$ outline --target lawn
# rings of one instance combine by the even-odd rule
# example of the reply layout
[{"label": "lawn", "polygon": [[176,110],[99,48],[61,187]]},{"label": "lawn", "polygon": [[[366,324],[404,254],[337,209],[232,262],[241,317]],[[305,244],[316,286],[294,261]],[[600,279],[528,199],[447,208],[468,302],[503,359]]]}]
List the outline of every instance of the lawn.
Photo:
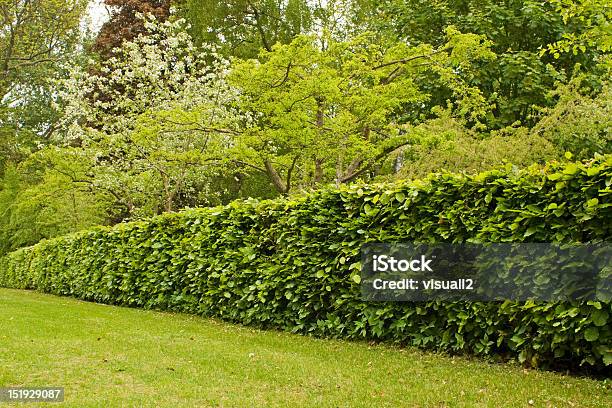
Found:
[{"label": "lawn", "polygon": [[609,381],[569,376],[557,373],[524,369],[515,365],[492,364],[479,360],[364,343],[317,339],[273,331],[262,331],[189,315],[138,310],[91,303],[26,291],[0,289],[0,386],[65,386],[65,406],[161,406],[165,407],[250,406],[380,407],[384,406],[427,407],[432,406],[601,407],[612,406],[612,394]]}]

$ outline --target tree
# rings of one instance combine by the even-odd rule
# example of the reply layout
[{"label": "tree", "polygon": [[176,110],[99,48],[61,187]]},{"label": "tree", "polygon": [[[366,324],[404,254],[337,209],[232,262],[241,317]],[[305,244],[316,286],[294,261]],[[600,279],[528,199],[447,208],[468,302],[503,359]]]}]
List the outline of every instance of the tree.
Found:
[{"label": "tree", "polygon": [[569,30],[563,34],[563,38],[553,43],[548,44],[547,48],[542,50],[542,54],[547,52],[552,53],[555,58],[559,58],[562,53],[572,53],[576,55],[580,53],[585,53],[590,49],[594,49],[603,53],[609,53],[612,49],[612,9],[608,1],[600,0],[564,1],[558,0],[553,0],[552,3],[556,6],[556,10],[560,13],[566,26],[578,25],[582,27],[582,30],[575,32]]},{"label": "tree", "polygon": [[115,197],[115,205],[122,208],[122,218],[174,210],[181,199],[183,203],[200,204],[213,199],[213,193],[203,199],[201,194],[207,190],[208,177],[218,173],[224,158],[222,151],[231,144],[240,115],[231,107],[237,91],[228,86],[225,77],[228,70],[228,62],[220,57],[213,48],[204,49],[194,46],[189,35],[184,31],[184,20],[159,22],[151,15],[143,18],[147,35],[141,35],[132,41],[125,41],[114,57],[101,64],[100,75],[81,69],[74,69],[69,80],[65,81],[60,95],[65,107],[62,137],[63,146],[72,146],[83,150],[90,161],[86,179],[73,181],[88,184]]},{"label": "tree", "polygon": [[511,128],[493,132],[485,137],[480,133],[467,128],[450,114],[447,109],[438,113],[440,117],[417,125],[418,130],[424,134],[425,143],[401,150],[387,166],[391,168],[376,180],[417,179],[443,171],[476,173],[504,166],[509,163],[519,167],[527,167],[535,163],[542,163],[562,157],[551,142],[523,127]]},{"label": "tree", "polygon": [[164,21],[170,16],[170,0],[104,0],[104,3],[112,9],[109,20],[103,24],[98,34],[92,49],[99,54],[102,58],[108,58],[115,55],[114,50],[120,48],[124,41],[132,41],[140,35],[147,35],[147,31],[143,19],[138,15],[150,15],[155,17],[159,21]]},{"label": "tree", "polygon": [[[533,106],[550,106],[555,103],[548,96],[558,81],[565,82],[571,78],[577,63],[584,72],[595,72],[598,56],[602,51],[592,47],[576,54],[566,53],[555,58],[550,54],[540,53],[550,44],[556,43],[562,37],[581,37],[588,29],[587,25],[577,19],[567,19],[555,3],[573,3],[552,1],[546,2],[527,0],[514,1],[470,0],[444,0],[424,1],[384,0],[370,3],[370,20],[368,24],[378,30],[415,44],[428,43],[439,45],[444,41],[443,28],[453,25],[463,32],[470,32],[486,36],[492,43],[492,49],[499,57],[494,61],[485,61],[471,79],[466,79],[472,86],[477,86],[495,107],[487,121],[489,129],[496,129],[515,124],[518,120],[524,126],[532,126],[538,121],[538,110]],[[432,86],[429,91],[432,104],[439,104],[448,98],[448,90]],[[604,3],[597,0],[579,3]]]},{"label": "tree", "polygon": [[30,78],[31,70],[47,68],[61,59],[64,54],[70,51],[70,42],[77,34],[73,33],[78,26],[79,20],[87,2],[83,0],[0,0],[0,96],[5,97],[19,84]]},{"label": "tree", "polygon": [[45,143],[54,130],[53,122],[56,118],[56,113],[51,107],[53,96],[51,80],[61,75],[60,64],[73,55],[73,51],[81,39],[81,34],[78,29],[79,21],[87,3],[87,0],[0,0],[0,177],[7,163],[20,161],[39,145]]},{"label": "tree", "polygon": [[0,255],[23,246],[31,245],[41,240],[76,231],[96,225],[106,223],[108,219],[107,213],[109,197],[104,192],[98,193],[91,190],[89,186],[71,182],[73,178],[83,171],[82,158],[77,154],[70,154],[55,147],[49,146],[32,155],[17,165],[8,165],[4,177],[0,182]]},{"label": "tree", "polygon": [[548,140],[556,146],[560,155],[568,151],[572,153],[575,158],[580,160],[590,158],[597,154],[604,154],[612,151],[612,88],[609,81],[603,81],[601,92],[588,92],[588,86],[584,86],[585,76],[581,75],[575,78],[567,84],[560,86],[551,93],[558,101],[554,107],[545,109],[540,120],[533,129],[532,133]]},{"label": "tree", "polygon": [[295,36],[310,31],[313,27],[313,15],[314,11],[307,0],[232,0],[221,2],[214,0],[184,0],[178,4],[182,14],[191,25],[190,31],[199,43],[208,43],[221,45],[223,54],[244,58],[255,58],[261,49],[271,51],[272,47],[278,42],[285,44],[290,42]]},{"label": "tree", "polygon": [[349,41],[338,42],[328,38],[323,49],[315,36],[299,36],[288,45],[276,44],[271,52],[262,51],[258,60],[246,60],[235,67],[231,79],[241,91],[243,109],[251,113],[254,120],[238,139],[234,152],[246,165],[267,175],[278,192],[287,195],[295,184],[300,188],[311,188],[325,182],[346,183],[361,177],[367,178],[373,168],[402,146],[419,143],[419,134],[405,131],[393,118],[397,110],[408,104],[423,104],[429,97],[417,84],[416,79],[429,73],[452,91],[455,114],[475,124],[487,111],[488,105],[477,89],[465,85],[456,72],[469,72],[473,62],[494,57],[481,37],[448,28],[446,43],[437,48],[427,45],[411,46],[405,43],[379,43],[375,35],[365,33]]}]

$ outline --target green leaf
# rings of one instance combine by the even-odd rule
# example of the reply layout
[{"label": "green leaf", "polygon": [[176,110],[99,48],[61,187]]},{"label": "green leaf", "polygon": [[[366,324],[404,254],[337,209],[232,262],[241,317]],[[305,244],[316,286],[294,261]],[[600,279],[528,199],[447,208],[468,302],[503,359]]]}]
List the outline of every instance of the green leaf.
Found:
[{"label": "green leaf", "polygon": [[593,323],[594,324],[599,327],[605,326],[607,324],[608,318],[609,317],[607,311],[603,310],[595,310],[592,314],[591,319]]},{"label": "green leaf", "polygon": [[590,327],[584,331],[584,337],[587,341],[592,342],[596,341],[599,337],[599,330],[595,327]]},{"label": "green leaf", "polygon": [[598,198],[593,198],[588,200],[587,201],[586,203],[587,207],[592,207],[597,206],[599,202]]},{"label": "green leaf", "polygon": [[577,164],[573,163],[569,163],[565,168],[563,171],[564,174],[571,175],[576,174],[579,170],[579,168]]},{"label": "green leaf", "polygon": [[517,347],[518,346],[519,346],[525,342],[525,340],[522,336],[518,334],[514,334],[511,338],[511,341],[515,343]]},{"label": "green leaf", "polygon": [[604,365],[609,366],[607,365],[612,365],[612,352],[604,352],[603,355],[603,361]]},{"label": "green leaf", "polygon": [[526,350],[523,350],[519,353],[518,358],[518,359],[521,364],[525,362],[527,360],[528,354]]},{"label": "green leaf", "polygon": [[600,172],[600,168],[598,167],[591,167],[587,169],[587,175],[591,177],[599,174]]}]

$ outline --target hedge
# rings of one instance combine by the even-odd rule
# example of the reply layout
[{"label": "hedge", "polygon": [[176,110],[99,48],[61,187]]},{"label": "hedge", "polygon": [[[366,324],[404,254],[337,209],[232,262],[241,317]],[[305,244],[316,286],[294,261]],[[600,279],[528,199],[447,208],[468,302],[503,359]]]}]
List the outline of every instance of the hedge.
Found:
[{"label": "hedge", "polygon": [[532,366],[609,370],[612,359],[611,302],[433,302],[422,303],[364,302],[359,297],[360,246],[369,242],[604,242],[612,236],[612,155],[581,163],[555,163],[518,171],[511,166],[477,175],[436,174],[419,181],[379,185],[357,185],[317,191],[298,198],[261,201],[248,200],[208,209],[193,209],[111,227],[100,227],[50,240],[11,253],[0,260],[0,286],[31,289],[103,303],[186,312],[257,326],[318,336],[391,342],[452,353],[464,353],[501,359],[511,358]]}]

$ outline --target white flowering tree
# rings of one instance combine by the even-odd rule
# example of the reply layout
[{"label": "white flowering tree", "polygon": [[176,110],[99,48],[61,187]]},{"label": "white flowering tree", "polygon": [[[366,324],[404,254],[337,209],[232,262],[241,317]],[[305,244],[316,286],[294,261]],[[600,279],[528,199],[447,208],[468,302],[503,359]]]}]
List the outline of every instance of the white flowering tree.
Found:
[{"label": "white flowering tree", "polygon": [[232,145],[239,121],[244,120],[232,106],[237,92],[226,83],[229,62],[218,55],[213,47],[195,47],[186,31],[184,20],[177,19],[159,23],[152,17],[143,17],[148,33],[123,44],[113,58],[103,62],[96,68],[73,68],[69,79],[63,82],[60,98],[65,113],[62,122],[61,142],[66,149],[84,150],[88,159],[87,170],[71,178],[76,182],[84,183],[112,194],[127,216],[174,210],[178,203],[205,203],[210,200],[209,179],[220,171],[224,162],[224,151]]}]

